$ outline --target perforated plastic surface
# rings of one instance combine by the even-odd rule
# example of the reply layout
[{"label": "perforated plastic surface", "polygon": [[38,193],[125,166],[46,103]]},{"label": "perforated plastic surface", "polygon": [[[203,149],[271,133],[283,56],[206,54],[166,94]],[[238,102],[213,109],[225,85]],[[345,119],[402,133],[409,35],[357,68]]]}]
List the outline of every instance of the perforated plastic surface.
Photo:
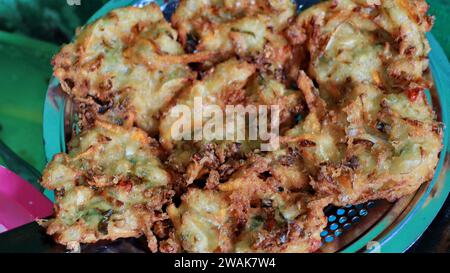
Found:
[{"label": "perforated plastic surface", "polygon": [[340,208],[333,207],[326,210],[326,215],[328,220],[328,224],[325,230],[320,234],[326,244],[327,243],[333,242],[335,238],[339,237],[349,230],[354,226],[359,223],[362,219],[368,215],[370,209],[374,208],[376,204],[375,200],[366,203],[355,205],[357,206],[350,205]]}]

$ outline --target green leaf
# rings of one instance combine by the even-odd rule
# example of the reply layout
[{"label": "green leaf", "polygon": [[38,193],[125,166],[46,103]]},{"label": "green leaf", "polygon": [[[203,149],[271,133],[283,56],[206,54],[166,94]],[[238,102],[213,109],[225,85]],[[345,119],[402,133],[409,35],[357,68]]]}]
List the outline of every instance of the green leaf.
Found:
[{"label": "green leaf", "polygon": [[0,0],[0,26],[0,30],[5,30],[11,32],[16,32],[36,38],[57,43],[62,43],[70,41],[74,34],[77,27],[84,24],[91,15],[108,1],[106,0],[80,0],[82,5],[69,5],[66,0]]}]

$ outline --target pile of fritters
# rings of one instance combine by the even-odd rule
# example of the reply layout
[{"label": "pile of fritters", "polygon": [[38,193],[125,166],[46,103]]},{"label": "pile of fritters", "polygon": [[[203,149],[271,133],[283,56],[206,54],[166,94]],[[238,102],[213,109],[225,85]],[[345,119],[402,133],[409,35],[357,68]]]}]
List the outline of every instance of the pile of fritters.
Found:
[{"label": "pile of fritters", "polygon": [[[320,234],[327,224],[323,209],[329,205],[342,206],[377,199],[395,200],[417,190],[420,185],[432,178],[442,145],[441,128],[425,95],[425,89],[430,87],[428,60],[429,45],[424,35],[432,26],[432,18],[426,15],[428,5],[422,0],[341,0],[325,1],[298,14],[291,0],[182,0],[170,22],[166,21],[157,5],[151,4],[143,8],[128,7],[116,10],[80,30],[74,42],[63,47],[54,59],[54,73],[76,105],[82,131],[68,143],[69,154],[57,154],[44,171],[42,184],[56,193],[55,218],[41,222],[55,240],[73,250],[79,250],[81,243],[145,235],[151,252],[314,252],[322,246]],[[280,149],[263,153],[260,148],[261,141],[221,140],[173,140],[170,129],[176,120],[168,112],[179,104],[193,108],[196,96],[202,98],[204,105],[278,105],[280,109]]]}]

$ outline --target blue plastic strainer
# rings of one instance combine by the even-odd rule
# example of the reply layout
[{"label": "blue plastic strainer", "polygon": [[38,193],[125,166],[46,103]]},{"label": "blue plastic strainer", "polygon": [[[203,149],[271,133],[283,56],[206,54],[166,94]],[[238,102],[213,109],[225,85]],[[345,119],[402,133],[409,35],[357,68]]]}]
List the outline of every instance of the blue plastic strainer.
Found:
[{"label": "blue plastic strainer", "polygon": [[374,208],[375,204],[374,200],[366,203],[355,205],[357,206],[350,205],[340,208],[334,207],[326,211],[328,222],[326,229],[321,233],[321,237],[323,238],[324,242],[329,243],[333,242],[335,238],[339,237],[352,228],[352,226],[360,222],[362,218],[367,216],[370,209]]}]

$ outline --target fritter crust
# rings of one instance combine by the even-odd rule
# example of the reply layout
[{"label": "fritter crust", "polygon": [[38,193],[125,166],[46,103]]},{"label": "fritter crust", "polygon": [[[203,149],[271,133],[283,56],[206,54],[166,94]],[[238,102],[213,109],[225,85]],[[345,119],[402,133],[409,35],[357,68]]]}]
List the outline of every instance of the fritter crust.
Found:
[{"label": "fritter crust", "polygon": [[[173,105],[161,119],[160,134],[160,141],[165,149],[171,152],[169,159],[170,164],[185,175],[187,184],[191,184],[194,180],[210,173],[211,170],[216,170],[225,165],[234,164],[236,160],[245,159],[247,155],[259,146],[259,140],[211,140],[173,141],[172,128],[179,117],[171,115],[171,110],[181,106],[187,106],[194,114],[194,98],[202,98],[203,107],[213,104],[218,105],[225,111],[225,107],[231,105],[239,105],[243,107],[250,105],[257,107],[263,105],[278,105],[280,109],[280,118],[281,130],[288,128],[294,124],[296,115],[303,110],[303,98],[301,92],[286,88],[284,84],[278,81],[274,77],[264,74],[255,75],[256,66],[247,62],[234,59],[229,59],[207,72],[202,80],[195,81],[190,87],[185,89],[174,101]],[[197,122],[205,125],[210,119],[203,118]],[[248,127],[236,129],[242,131],[248,131]],[[194,128],[191,128],[191,138],[194,138]]]},{"label": "fritter crust", "polygon": [[106,16],[80,30],[74,42],[64,47],[53,59],[54,75],[60,80],[63,90],[73,97],[84,112],[81,117],[87,127],[97,118],[114,124],[131,126],[136,125],[152,135],[156,135],[158,131],[158,122],[160,113],[169,103],[174,96],[196,76],[187,66],[187,63],[200,61],[210,57],[205,54],[185,55],[182,47],[177,41],[177,33],[164,18],[159,6],[154,3],[143,8],[128,7],[113,11]]},{"label": "fritter crust", "polygon": [[[441,129],[430,106],[427,102],[424,89],[431,84],[424,75],[428,68],[429,47],[424,33],[431,28],[432,19],[426,15],[427,7],[425,1],[341,1],[326,1],[307,10],[298,16],[295,24],[288,31],[291,42],[303,48],[309,61],[307,66],[303,66],[318,86],[318,90],[302,70],[290,74],[298,76],[297,84],[304,93],[310,112],[303,122],[287,134],[295,141],[307,140],[314,144],[308,151],[300,150],[308,165],[312,165],[315,178],[311,183],[318,193],[334,196],[333,205],[355,204],[374,199],[387,199],[391,201],[415,191],[424,182],[432,178],[442,144]],[[317,128],[311,136],[306,133]]]},{"label": "fritter crust", "polygon": [[[413,100],[403,93],[395,94],[383,94],[372,86],[360,86],[358,91],[369,90],[359,94],[359,98],[344,107],[345,116],[350,123],[346,126],[347,146],[341,162],[337,164],[326,164],[321,167],[317,180],[312,184],[319,193],[335,195],[334,205],[355,204],[377,199],[385,199],[392,201],[416,191],[421,184],[432,179],[442,146],[442,133],[439,123],[435,121],[434,114],[428,104],[424,93],[420,92],[417,98]],[[370,104],[378,106],[374,113],[373,120],[368,116]],[[372,99],[380,103],[377,105],[371,100],[370,95],[375,95]],[[365,101],[368,105],[363,105]]]},{"label": "fritter crust", "polygon": [[[420,185],[432,178],[442,147],[442,129],[424,94],[431,83],[427,76],[429,47],[425,35],[434,20],[426,14],[428,7],[424,0],[342,0],[324,1],[295,16],[295,5],[288,0],[251,1],[243,0],[182,0],[171,20],[174,30],[154,4],[141,9],[133,8],[119,9],[81,30],[74,43],[64,47],[54,60],[55,72],[63,87],[81,106],[80,115],[87,125],[81,134],[69,143],[69,154],[56,155],[44,172],[43,186],[56,191],[55,218],[42,223],[58,242],[76,250],[80,243],[92,243],[99,240],[146,235],[152,252],[315,252],[321,247],[320,233],[328,223],[323,210],[330,204],[341,206],[379,199],[393,201],[417,190]],[[223,109],[227,105],[278,105],[280,110],[280,149],[269,152],[260,152],[260,141],[216,140],[174,140],[170,129],[179,118],[169,114],[176,106],[186,106],[194,113],[194,97],[202,99],[203,106],[218,105]],[[154,141],[134,125],[160,139]],[[205,125],[209,119],[202,116],[197,122]]]},{"label": "fritter crust", "polygon": [[[173,125],[180,117],[173,115],[171,111],[179,105],[187,106],[193,114],[195,98],[202,98],[202,106],[217,105],[224,109],[227,104],[235,104],[228,98],[237,96],[233,95],[241,91],[249,79],[255,73],[256,67],[249,63],[235,59],[231,59],[216,66],[207,73],[204,78],[193,83],[190,87],[185,89],[175,100],[172,106],[167,110],[165,115],[162,117],[160,127],[160,141],[165,149],[169,150],[173,149],[174,142],[171,130]],[[196,121],[202,124],[206,123],[207,119],[200,115],[201,120]]]},{"label": "fritter crust", "polygon": [[190,189],[183,197],[181,205],[177,209],[173,204],[168,208],[168,212],[173,222],[183,249],[189,252],[313,252],[320,246],[321,240],[320,233],[327,223],[323,211],[329,200],[315,197],[308,193],[291,191],[290,187],[283,188],[279,181],[272,176],[264,177],[264,173],[270,173],[270,158],[255,157],[251,159],[226,182],[217,186],[217,188],[208,190]]},{"label": "fritter crust", "polygon": [[[176,99],[173,104],[161,119],[160,130],[160,142],[165,149],[172,152],[169,156],[169,162],[177,170],[183,172],[187,185],[191,184],[194,180],[208,173],[208,169],[216,168],[221,164],[225,163],[226,159],[238,153],[242,153],[240,144],[236,144],[232,141],[213,140],[209,141],[205,139],[195,139],[194,128],[192,127],[190,131],[190,140],[183,140],[175,141],[172,133],[172,127],[181,117],[172,114],[172,110],[180,106],[186,106],[190,109],[190,113],[194,114],[195,99],[201,98],[203,107],[210,105],[217,105],[223,109],[228,105],[239,104],[244,94],[243,88],[250,78],[255,72],[255,66],[249,63],[235,59],[231,59],[218,65],[207,72],[203,79],[195,81],[192,85],[184,90]],[[208,122],[208,118],[201,115],[198,117],[192,116],[193,124],[199,124],[204,125]]]},{"label": "fritter crust", "polygon": [[[148,138],[145,132],[135,128],[129,130],[113,125],[97,122],[92,129],[84,131],[80,136],[69,143],[71,150],[69,154],[57,154],[49,164],[43,174],[42,184],[46,189],[55,190],[56,201],[55,206],[55,218],[42,222],[47,229],[47,233],[53,236],[57,242],[64,245],[73,250],[79,250],[80,243],[93,243],[99,240],[113,240],[126,237],[137,237],[143,234],[147,236],[150,250],[156,252],[158,246],[152,231],[153,223],[167,219],[166,214],[163,210],[163,206],[171,200],[173,193],[170,189],[171,176],[163,167],[158,158],[158,150],[157,143]],[[156,147],[151,147],[151,143]]]},{"label": "fritter crust", "polygon": [[179,33],[182,44],[187,48],[193,40],[199,42],[195,49],[200,52],[210,52],[215,54],[215,58],[211,58],[208,63],[216,63],[228,58],[235,54],[243,58],[254,60],[260,69],[267,70],[280,75],[284,64],[291,55],[290,47],[282,32],[287,26],[289,21],[295,14],[296,8],[294,3],[289,0],[259,0],[255,1],[241,0],[224,1],[220,0],[182,0],[172,18],[172,23]]},{"label": "fritter crust", "polygon": [[[423,91],[413,98],[407,93],[385,93],[375,86],[368,84],[357,84],[344,98],[340,104],[334,107],[327,106],[319,96],[317,90],[312,92],[317,97],[308,105],[311,111],[306,118],[286,134],[286,142],[298,149],[309,172],[315,176],[311,183],[318,195],[333,196],[333,204],[338,206],[361,203],[369,200],[382,199],[393,201],[416,190],[423,182],[432,179],[442,145],[442,133]],[[307,98],[310,90],[315,88],[304,72],[300,72],[299,83]],[[317,103],[322,108],[331,110],[317,112]]]},{"label": "fritter crust", "polygon": [[[428,67],[428,54],[430,49],[425,34],[431,27],[433,18],[426,15],[428,7],[425,1],[388,0],[378,1],[369,0],[365,1],[339,0],[335,1],[325,1],[301,13],[287,32],[291,42],[301,48],[307,56],[307,62],[303,64],[303,68],[319,85],[320,93],[327,101],[338,100],[343,96],[347,86],[353,82],[361,82],[375,85],[385,90],[395,89],[406,90],[427,88],[431,84],[424,74]],[[291,76],[297,79],[298,63],[293,66]]]}]

